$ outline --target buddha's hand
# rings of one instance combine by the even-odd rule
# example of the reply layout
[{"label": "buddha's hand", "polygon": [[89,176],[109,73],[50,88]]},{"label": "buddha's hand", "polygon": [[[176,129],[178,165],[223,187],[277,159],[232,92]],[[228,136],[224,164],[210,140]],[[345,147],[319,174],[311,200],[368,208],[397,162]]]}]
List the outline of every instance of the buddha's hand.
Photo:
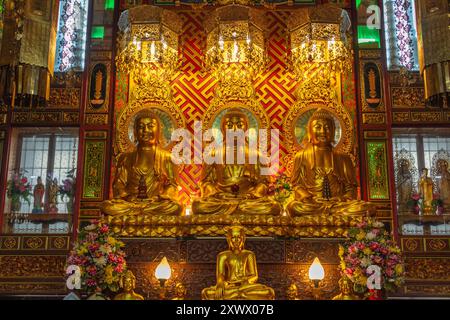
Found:
[{"label": "buddha's hand", "polygon": [[215,300],[222,300],[224,295],[225,286],[224,283],[221,283],[216,285],[215,296]]},{"label": "buddha's hand", "polygon": [[137,198],[135,195],[129,195],[125,198],[126,200],[127,201],[133,203],[133,202],[137,202],[138,199]]}]

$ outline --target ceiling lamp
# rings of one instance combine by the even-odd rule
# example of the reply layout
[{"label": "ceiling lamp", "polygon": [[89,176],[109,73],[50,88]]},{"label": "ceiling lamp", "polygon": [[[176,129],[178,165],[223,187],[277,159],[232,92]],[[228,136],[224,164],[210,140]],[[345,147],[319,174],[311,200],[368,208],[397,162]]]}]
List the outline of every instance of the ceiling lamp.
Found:
[{"label": "ceiling lamp", "polygon": [[207,44],[205,62],[206,69],[217,72],[223,71],[229,67],[234,67],[238,66],[253,73],[261,71],[266,67],[265,28],[265,22],[264,13],[259,10],[245,6],[232,4],[215,9],[205,22],[205,27],[207,34]]},{"label": "ceiling lamp", "polygon": [[323,5],[308,9],[300,9],[293,12],[288,21],[288,26],[290,38],[291,52],[291,66],[296,74],[300,76],[308,77],[310,71],[316,67],[320,68],[317,72],[331,75],[334,73],[344,72],[351,69],[351,54],[350,43],[347,39],[347,34],[350,29],[351,24],[350,19],[346,11],[334,5]]},{"label": "ceiling lamp", "polygon": [[162,8],[148,5],[142,5],[127,10],[122,13],[119,20],[119,28],[117,66],[119,71],[138,74],[145,73],[157,72],[161,75],[171,76],[175,73],[179,66],[180,61],[178,52],[179,36],[182,26],[181,20],[176,13]]}]

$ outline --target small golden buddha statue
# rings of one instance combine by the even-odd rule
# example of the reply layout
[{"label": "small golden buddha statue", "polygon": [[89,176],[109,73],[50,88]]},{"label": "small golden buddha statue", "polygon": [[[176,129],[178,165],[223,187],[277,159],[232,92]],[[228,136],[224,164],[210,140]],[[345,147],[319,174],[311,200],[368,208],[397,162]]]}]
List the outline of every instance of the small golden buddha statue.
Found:
[{"label": "small golden buddha statue", "polygon": [[335,134],[335,126],[333,116],[327,110],[317,109],[307,122],[307,138],[304,142],[305,147],[295,155],[293,172],[291,180],[293,186],[295,199],[286,207],[292,216],[305,215],[328,214],[358,215],[365,214],[373,209],[372,204],[362,201],[356,200],[356,193],[357,183],[355,175],[355,169],[348,155],[337,152],[332,145]]},{"label": "small golden buddha statue", "polygon": [[429,177],[428,176],[428,171],[427,167],[422,169],[422,174],[419,181],[419,191],[420,195],[423,200],[424,214],[433,214],[432,210],[433,208],[432,204],[433,198],[433,180]]},{"label": "small golden buddha statue", "polygon": [[296,284],[294,283],[292,283],[288,288],[286,291],[286,296],[287,300],[299,300],[298,295],[298,288]]},{"label": "small golden buddha statue", "polygon": [[144,300],[143,296],[140,295],[134,292],[136,281],[136,279],[134,275],[131,270],[127,270],[123,276],[121,278],[119,283],[120,287],[124,289],[124,292],[123,292],[119,294],[114,297],[114,300]]},{"label": "small golden buddha statue", "polygon": [[129,153],[125,153],[119,156],[115,180],[113,186],[114,199],[103,202],[102,209],[105,214],[113,216],[127,216],[144,214],[165,215],[179,215],[183,209],[182,205],[177,200],[176,171],[171,160],[171,153],[160,146],[160,135],[161,125],[157,116],[151,112],[145,111],[137,114],[134,124],[134,135],[138,145],[135,150]]},{"label": "small golden buddha statue", "polygon": [[276,297],[273,289],[267,286],[257,283],[258,277],[257,267],[255,254],[251,251],[244,249],[245,239],[245,232],[243,227],[239,226],[233,226],[228,230],[227,239],[229,250],[218,253],[217,260],[216,273],[217,281],[216,285],[202,290],[202,299],[207,300],[272,300]]},{"label": "small golden buddha statue", "polygon": [[353,283],[351,281],[348,277],[344,275],[339,281],[339,288],[340,286],[341,293],[332,298],[332,300],[360,300],[359,297],[354,294],[352,288]]},{"label": "small golden buddha statue", "polygon": [[[233,164],[218,164],[205,165],[200,185],[201,193],[201,198],[193,200],[192,209],[194,214],[224,214],[267,215],[277,215],[281,213],[281,208],[279,204],[267,194],[268,189],[267,182],[260,173],[260,166],[257,164],[249,164],[249,157],[250,153],[247,142],[244,147],[245,164],[236,164],[238,158],[237,154],[238,152],[235,140],[232,148],[222,147],[221,154],[225,163],[226,152],[234,152],[234,158],[235,160]],[[238,109],[230,109],[223,117],[221,123],[221,129],[224,139],[226,136],[226,130],[242,130],[246,132],[248,128],[248,119],[246,115]]]},{"label": "small golden buddha statue", "polygon": [[187,291],[186,287],[181,283],[177,283],[175,286],[175,294],[174,298],[171,299],[173,300],[185,300],[185,298]]}]

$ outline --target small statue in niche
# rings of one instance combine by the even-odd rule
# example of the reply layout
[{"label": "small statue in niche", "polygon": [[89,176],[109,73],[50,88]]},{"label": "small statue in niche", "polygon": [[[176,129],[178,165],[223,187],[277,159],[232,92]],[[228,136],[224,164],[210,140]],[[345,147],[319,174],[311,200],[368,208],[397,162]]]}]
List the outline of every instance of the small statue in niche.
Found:
[{"label": "small statue in niche", "polygon": [[450,208],[450,176],[449,165],[448,161],[444,159],[440,159],[437,163],[437,168],[440,175],[439,184],[439,191],[440,197],[443,203],[444,208]]},{"label": "small statue in niche", "polygon": [[407,205],[408,201],[410,201],[413,194],[413,179],[411,171],[411,165],[408,159],[400,159],[397,176],[397,184],[398,206],[398,212],[405,212],[409,210]]},{"label": "small statue in niche", "polygon": [[428,171],[427,167],[422,169],[422,174],[419,181],[419,192],[421,197],[423,201],[424,214],[427,215],[432,214],[433,204],[432,206],[433,198],[433,183],[432,179],[428,176]]},{"label": "small statue in niche", "polygon": [[37,182],[33,189],[33,195],[34,199],[32,213],[43,213],[43,209],[42,209],[44,205],[43,202],[43,198],[45,194],[45,187],[43,183],[42,184],[42,179],[40,176],[37,178]]},{"label": "small statue in niche", "polygon": [[49,188],[48,193],[48,213],[52,213],[54,214],[58,213],[57,203],[58,204],[57,198],[59,191],[59,187],[57,178],[52,179],[54,180],[50,180]]}]

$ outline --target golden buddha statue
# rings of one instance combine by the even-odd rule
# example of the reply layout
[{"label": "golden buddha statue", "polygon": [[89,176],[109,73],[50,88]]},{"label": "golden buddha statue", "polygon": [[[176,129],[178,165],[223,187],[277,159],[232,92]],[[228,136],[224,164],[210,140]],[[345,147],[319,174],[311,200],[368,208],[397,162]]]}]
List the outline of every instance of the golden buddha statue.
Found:
[{"label": "golden buddha statue", "polygon": [[120,280],[119,284],[124,290],[125,291],[119,294],[114,297],[114,300],[144,300],[143,296],[138,294],[134,292],[136,282],[136,278],[132,272],[131,270],[127,270]]},{"label": "golden buddha statue", "polygon": [[294,200],[288,204],[287,208],[291,216],[304,215],[329,214],[361,215],[373,210],[372,203],[356,200],[356,193],[357,183],[355,175],[355,169],[348,155],[337,152],[332,145],[335,134],[335,126],[333,116],[327,110],[317,109],[307,122],[307,137],[304,148],[295,155],[293,173],[291,179],[294,191]]},{"label": "golden buddha statue", "polygon": [[218,253],[217,260],[216,273],[217,281],[216,285],[202,290],[202,299],[213,300],[272,300],[276,297],[273,289],[267,286],[257,283],[258,277],[257,267],[255,254],[251,251],[244,249],[245,239],[245,232],[243,227],[239,226],[233,226],[228,230],[227,239],[229,250]]},{"label": "golden buddha statue", "polygon": [[[192,209],[194,214],[224,214],[267,215],[278,215],[281,211],[280,205],[273,199],[268,197],[267,190],[268,192],[267,182],[260,173],[261,168],[259,164],[249,164],[249,154],[248,142],[244,146],[245,164],[236,164],[238,149],[237,151],[236,140],[233,143],[233,147],[228,149],[225,145],[220,152],[225,163],[226,152],[234,152],[234,158],[235,160],[233,164],[217,164],[205,165],[200,185],[201,193],[201,198],[193,200]],[[249,122],[247,117],[244,113],[237,109],[230,109],[223,117],[221,123],[221,130],[224,138],[226,135],[226,130],[238,130],[247,131]]]},{"label": "golden buddha statue", "polygon": [[172,162],[170,152],[160,147],[160,122],[157,116],[151,112],[145,111],[137,114],[134,124],[134,136],[137,142],[137,147],[133,152],[121,154],[118,159],[116,175],[113,186],[114,199],[103,202],[102,209],[105,214],[113,216],[125,216],[145,214],[164,215],[179,215],[183,209],[182,205],[177,200],[176,171]]},{"label": "golden buddha statue", "polygon": [[433,196],[433,180],[429,177],[428,176],[428,171],[427,167],[422,169],[422,174],[419,181],[419,193],[423,201],[424,214],[432,214],[433,204],[432,206]]},{"label": "golden buddha statue", "polygon": [[341,291],[340,294],[339,294],[332,298],[332,300],[360,300],[359,297],[354,294],[352,288],[352,284],[353,284],[350,279],[347,276],[343,275],[339,281],[339,286]]}]

